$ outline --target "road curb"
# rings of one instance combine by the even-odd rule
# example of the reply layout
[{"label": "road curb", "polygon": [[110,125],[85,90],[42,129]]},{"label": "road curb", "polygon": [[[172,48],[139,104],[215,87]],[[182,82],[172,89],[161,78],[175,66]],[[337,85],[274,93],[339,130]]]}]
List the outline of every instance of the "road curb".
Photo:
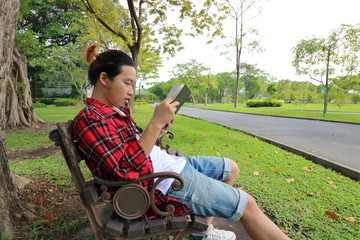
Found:
[{"label": "road curb", "polygon": [[[285,150],[301,156],[315,163],[331,169],[344,175],[354,180],[359,181],[360,179],[360,172],[350,167],[345,166],[341,164],[335,163],[323,157],[321,157],[315,154],[304,151],[277,141],[272,140],[265,137],[238,129],[229,127],[218,123],[213,123],[224,127],[240,131],[248,135],[261,139],[261,140],[281,148]],[[315,120],[333,122],[353,124],[360,125],[360,123],[329,120],[316,119],[306,118],[291,117],[285,116],[271,115],[259,114],[249,113],[245,113],[246,114],[255,115],[259,115],[275,117],[280,117],[300,119],[309,120]],[[210,110],[227,112],[234,113],[242,113],[244,112],[237,112],[224,110],[206,109],[204,110]],[[202,119],[190,116],[184,115],[185,116],[193,118],[202,120]],[[191,108],[196,108],[195,106]],[[182,115],[184,114],[178,113]]]},{"label": "road curb", "polygon": [[263,141],[281,148],[285,150],[301,156],[317,164],[319,164],[325,167],[340,173],[354,180],[359,181],[360,179],[360,173],[356,171],[356,170],[341,164],[335,163],[325,158],[319,156],[315,154],[304,151],[287,145],[283,143],[272,140],[259,135],[254,134],[246,132],[245,131],[236,129],[237,130],[242,132],[246,134],[260,139]]},{"label": "road curb", "polygon": [[[232,111],[228,110],[212,109],[205,108],[201,108],[199,109],[209,110],[226,112],[242,114],[254,115],[263,116],[277,117],[286,118],[290,118],[304,120],[322,121],[327,122],[332,122],[349,124],[360,125],[360,122],[341,121],[335,120],[320,119],[312,118],[299,117],[289,116],[278,115],[266,114],[251,113],[245,112]],[[191,108],[195,108],[197,107],[185,106]]]}]

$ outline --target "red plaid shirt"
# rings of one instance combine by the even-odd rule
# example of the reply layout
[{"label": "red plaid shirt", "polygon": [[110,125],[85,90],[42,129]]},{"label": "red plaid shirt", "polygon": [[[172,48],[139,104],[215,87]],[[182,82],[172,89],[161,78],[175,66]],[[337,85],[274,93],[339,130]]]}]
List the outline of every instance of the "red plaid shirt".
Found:
[{"label": "red plaid shirt", "polygon": [[[123,115],[99,101],[95,99],[87,98],[87,105],[75,118],[73,122],[73,129],[74,139],[80,152],[85,159],[87,164],[93,175],[108,180],[132,180],[144,175],[153,173],[153,165],[149,156],[148,158],[140,145],[136,137],[141,135],[141,130],[137,126],[131,117],[129,109],[126,107],[118,108],[125,114]],[[166,204],[173,204],[175,208],[174,216],[190,214],[191,210],[188,206],[181,203],[174,199],[164,196],[160,190],[156,189],[155,194],[155,203],[159,209],[165,211]],[[141,183],[149,192],[153,185],[154,181],[150,180]],[[151,208],[143,218],[154,218],[158,217]]]}]

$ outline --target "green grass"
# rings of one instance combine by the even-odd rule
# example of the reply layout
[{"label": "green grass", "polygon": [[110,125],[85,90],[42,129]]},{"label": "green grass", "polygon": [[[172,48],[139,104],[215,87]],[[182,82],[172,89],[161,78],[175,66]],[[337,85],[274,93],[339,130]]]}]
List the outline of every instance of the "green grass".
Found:
[{"label": "green grass", "polygon": [[35,112],[39,117],[45,121],[50,122],[64,122],[68,120],[73,119],[77,114],[83,107],[84,106],[69,106],[63,107],[52,105],[48,105],[47,107],[41,108],[35,108]]},{"label": "green grass", "polygon": [[[25,175],[30,176],[33,178],[48,178],[52,184],[67,187],[73,186],[71,176],[66,164],[65,160],[61,154],[55,154],[48,157],[42,158],[36,158],[28,160],[20,159],[13,159],[9,161],[9,166],[12,172],[18,175]],[[83,162],[81,166],[85,179],[91,176],[90,172]]]},{"label": "green grass", "polygon": [[[315,164],[303,158],[240,132],[222,127],[211,123],[178,115],[172,129],[176,136],[170,145],[184,151],[185,155],[213,155],[228,157],[238,162],[241,172],[237,185],[241,186],[256,198],[259,205],[273,217],[279,226],[287,230],[289,235],[293,239],[353,239],[359,232],[360,202],[359,193],[359,183],[330,170]],[[145,127],[153,109],[142,108],[138,109],[134,117],[141,126]],[[329,210],[335,212],[341,221],[330,220],[324,213]],[[350,217],[356,219],[357,223],[347,221],[343,217]],[[295,180],[288,183],[289,179]]]},{"label": "green grass", "polygon": [[48,132],[44,131],[20,131],[22,132],[12,133],[7,133],[6,138],[6,148],[11,151],[14,151],[20,149],[29,149],[41,147],[46,147],[51,146],[54,144],[48,137]]},{"label": "green grass", "polygon": [[[238,131],[229,129],[218,125],[199,120],[177,115],[175,123],[171,129],[175,134],[175,139],[167,141],[175,148],[183,150],[186,155],[205,155],[229,157],[237,162],[241,170],[237,185],[241,187],[255,197],[260,207],[269,214],[280,227],[285,230],[292,239],[355,239],[359,234],[360,207],[359,188],[359,183],[296,155],[288,152]],[[10,167],[15,173],[40,177],[49,177],[54,183],[67,187],[70,183],[68,172],[61,156],[55,155],[50,157],[30,160],[18,159],[10,161]],[[153,109],[147,105],[135,106],[134,118],[141,127],[145,128],[152,115]],[[63,121],[73,118],[77,114],[62,108],[64,110]],[[324,213],[329,210],[333,211],[339,218],[339,221],[332,220]],[[44,108],[38,115],[45,120],[50,118]],[[51,107],[49,108],[50,115],[54,115]],[[348,221],[354,218],[355,222]]]},{"label": "green grass", "polygon": [[[320,119],[329,120],[344,121],[353,122],[360,122],[360,114],[355,114],[339,112],[338,113],[328,112],[324,118],[323,116],[322,109],[318,109],[320,105],[318,104],[305,104],[301,105],[291,104],[286,104],[279,108],[264,108],[266,107],[258,108],[250,108],[246,107],[242,104],[236,108],[229,104],[217,104],[205,106],[199,104],[195,105],[191,104],[185,104],[185,106],[192,107],[222,110],[240,112],[258,114],[272,115],[297,117],[306,118]],[[347,104],[350,106],[343,106],[346,111],[356,112],[360,112],[360,104]],[[332,110],[335,105],[329,105]],[[309,111],[310,110],[319,110],[319,112]]]}]

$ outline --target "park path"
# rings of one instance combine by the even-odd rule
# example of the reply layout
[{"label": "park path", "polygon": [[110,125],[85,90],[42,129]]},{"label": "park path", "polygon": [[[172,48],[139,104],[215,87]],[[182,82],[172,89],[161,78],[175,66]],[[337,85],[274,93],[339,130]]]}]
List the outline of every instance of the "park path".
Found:
[{"label": "park path", "polygon": [[289,118],[250,114],[186,107],[183,106],[178,113],[184,115],[191,117],[204,120],[243,131],[249,134],[256,136],[292,152],[296,153],[324,166],[340,172],[356,180],[360,180],[360,124],[351,124],[335,122],[310,120],[295,118]]}]

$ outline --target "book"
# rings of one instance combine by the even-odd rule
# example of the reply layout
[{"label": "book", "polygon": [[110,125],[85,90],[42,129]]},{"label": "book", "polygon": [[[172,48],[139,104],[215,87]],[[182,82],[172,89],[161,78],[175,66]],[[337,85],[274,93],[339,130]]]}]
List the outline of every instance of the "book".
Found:
[{"label": "book", "polygon": [[181,107],[190,95],[191,93],[190,89],[188,88],[186,84],[180,84],[182,85],[174,84],[167,96],[166,99],[171,98],[175,101],[179,101],[179,105],[177,105],[177,110],[176,108],[175,115]]}]

